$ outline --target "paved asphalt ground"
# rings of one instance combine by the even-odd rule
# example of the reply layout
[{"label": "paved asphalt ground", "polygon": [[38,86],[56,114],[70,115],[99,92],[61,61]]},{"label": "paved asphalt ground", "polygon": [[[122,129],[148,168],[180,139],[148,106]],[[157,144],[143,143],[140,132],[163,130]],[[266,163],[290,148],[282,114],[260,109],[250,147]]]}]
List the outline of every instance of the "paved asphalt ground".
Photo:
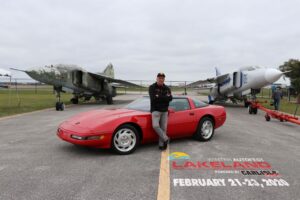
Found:
[{"label": "paved asphalt ground", "polygon": [[[127,200],[156,199],[158,190],[161,158],[161,153],[158,149],[156,144],[145,145],[138,148],[134,154],[123,156],[116,155],[108,150],[99,150],[82,148],[62,141],[56,137],[56,128],[60,122],[77,113],[93,109],[102,109],[108,107],[120,107],[136,98],[136,95],[121,95],[116,98],[115,105],[109,106],[102,104],[90,104],[78,105],[67,108],[63,113],[52,110],[42,111],[4,119],[0,119],[0,199],[60,199],[106,199]],[[241,181],[246,178],[260,181],[269,177],[256,175],[246,176],[239,174],[217,174],[214,170],[206,169],[174,169],[170,165],[170,199],[182,200],[187,199],[273,199],[300,199],[300,169],[300,127],[289,123],[284,123],[274,120],[268,122],[264,121],[263,113],[259,112],[257,116],[247,114],[247,110],[239,106],[227,106],[227,120],[224,126],[216,130],[214,138],[209,142],[198,142],[191,139],[185,139],[172,141],[169,148],[169,152],[184,152],[190,155],[190,160],[194,162],[199,161],[203,162],[217,158],[261,158],[272,165],[272,169],[277,170],[281,178],[288,182],[290,186],[270,186],[266,187],[244,186],[231,186],[227,181],[225,187],[202,186],[174,186],[174,180],[199,179],[237,179]]]}]

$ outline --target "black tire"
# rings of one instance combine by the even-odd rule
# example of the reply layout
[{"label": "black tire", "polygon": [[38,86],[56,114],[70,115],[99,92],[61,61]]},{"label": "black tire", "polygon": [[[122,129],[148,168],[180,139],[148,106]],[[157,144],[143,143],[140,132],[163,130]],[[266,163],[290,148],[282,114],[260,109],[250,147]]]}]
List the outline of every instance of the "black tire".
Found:
[{"label": "black tire", "polygon": [[62,111],[66,108],[65,107],[64,103],[60,102],[56,102],[56,106],[54,107],[56,107],[56,111]]},{"label": "black tire", "polygon": [[[123,155],[125,155],[133,153],[136,149],[139,144],[140,140],[140,138],[139,134],[137,130],[134,126],[127,124],[123,125],[122,125],[117,129],[115,131],[112,138],[111,145],[112,150],[118,154]],[[123,133],[121,132],[125,132],[129,134],[132,134],[132,136],[128,138],[128,141],[132,140],[132,143],[130,141],[130,148],[123,148],[123,149],[119,146],[122,146],[119,141],[116,141],[120,136]],[[134,143],[133,141],[134,139],[135,141]]]},{"label": "black tire", "polygon": [[61,107],[60,108],[62,112],[65,108],[65,104],[61,102]]},{"label": "black tire", "polygon": [[59,111],[60,109],[60,103],[58,102],[56,102],[55,108],[56,106],[56,111]]},{"label": "black tire", "polygon": [[252,114],[253,112],[253,110],[251,106],[249,104],[248,109],[249,114]]},{"label": "black tire", "polygon": [[252,112],[254,112],[252,113],[256,115],[258,110],[257,108],[253,108]]},{"label": "black tire", "polygon": [[[208,117],[204,117],[199,121],[198,126],[196,132],[194,135],[194,137],[196,140],[203,141],[208,141],[213,137],[214,133],[214,122],[212,118]],[[204,133],[203,133],[202,129],[203,125],[207,122],[210,124],[211,124],[212,128],[211,132],[209,134],[208,132],[206,137]]]},{"label": "black tire", "polygon": [[270,116],[266,115],[265,117],[266,121],[270,121],[271,120]]},{"label": "black tire", "polygon": [[110,95],[106,97],[107,104],[109,105],[113,104],[113,102],[112,95],[111,97]]}]

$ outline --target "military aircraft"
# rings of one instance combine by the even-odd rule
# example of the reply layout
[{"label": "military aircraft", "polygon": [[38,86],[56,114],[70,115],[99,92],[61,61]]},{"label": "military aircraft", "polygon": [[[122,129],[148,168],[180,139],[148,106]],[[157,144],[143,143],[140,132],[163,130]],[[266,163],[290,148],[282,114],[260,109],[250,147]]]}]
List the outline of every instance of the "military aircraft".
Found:
[{"label": "military aircraft", "polygon": [[236,103],[236,100],[244,101],[246,107],[248,107],[247,95],[251,94],[251,98],[255,98],[255,95],[259,93],[260,89],[277,81],[284,73],[276,69],[272,68],[263,68],[256,66],[252,66],[248,67],[243,67],[231,73],[221,74],[219,69],[216,67],[216,77],[205,79],[207,80],[200,80],[189,84],[186,86],[194,88],[200,85],[204,85],[214,83],[214,84],[211,88],[208,96],[208,100],[210,104],[214,103],[216,101],[225,101],[229,99],[234,103]]},{"label": "military aircraft", "polygon": [[107,104],[112,104],[113,102],[112,97],[116,97],[116,88],[119,87],[129,86],[130,87],[142,87],[142,86],[122,80],[114,78],[114,72],[113,65],[109,64],[102,73],[95,73],[89,72],[80,67],[76,65],[56,64],[58,65],[46,65],[42,67],[37,67],[27,70],[23,70],[12,68],[10,69],[24,72],[34,79],[40,82],[47,84],[52,85],[56,93],[57,100],[56,105],[56,110],[64,110],[64,103],[60,99],[61,92],[71,91],[74,95],[71,101],[74,104],[78,104],[79,98],[83,98],[87,101],[93,97],[97,100],[106,100]]},{"label": "military aircraft", "polygon": [[[11,81],[11,72],[8,71],[0,68],[0,78],[1,76],[5,77],[9,77],[10,79],[10,83]],[[5,85],[0,84],[0,87],[3,88],[9,88],[7,87],[9,86]]]}]

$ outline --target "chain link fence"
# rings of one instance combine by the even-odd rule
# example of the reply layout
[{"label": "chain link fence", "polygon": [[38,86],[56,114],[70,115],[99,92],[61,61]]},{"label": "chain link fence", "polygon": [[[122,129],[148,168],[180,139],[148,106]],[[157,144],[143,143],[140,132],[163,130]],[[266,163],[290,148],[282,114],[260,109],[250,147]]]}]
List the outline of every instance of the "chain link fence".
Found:
[{"label": "chain link fence", "polygon": [[[14,78],[10,79],[9,77],[0,77],[0,81],[1,91],[4,88],[17,91],[33,91],[33,93],[38,94],[40,90],[41,91],[45,92],[46,91],[53,92],[53,86],[44,84],[37,81],[31,79],[21,78]],[[117,92],[123,94],[136,93],[134,94],[138,93],[142,94],[148,92],[148,86],[155,82],[154,80],[126,80],[128,81],[144,87],[140,88],[128,87],[123,87],[117,88]],[[186,94],[187,94],[188,90],[192,90],[186,86],[193,81],[166,81],[165,84],[169,86],[175,93]]]}]

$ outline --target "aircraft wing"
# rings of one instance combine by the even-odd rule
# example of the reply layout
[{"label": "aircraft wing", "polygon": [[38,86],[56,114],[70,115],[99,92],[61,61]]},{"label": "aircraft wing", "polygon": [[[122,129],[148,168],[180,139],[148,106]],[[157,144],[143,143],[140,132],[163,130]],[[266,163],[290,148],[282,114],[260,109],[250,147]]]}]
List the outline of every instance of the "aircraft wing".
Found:
[{"label": "aircraft wing", "polygon": [[119,83],[112,83],[111,85],[116,88],[128,88],[128,86],[125,86]]},{"label": "aircraft wing", "polygon": [[188,87],[195,87],[201,85],[213,83],[208,80],[210,79],[205,79],[207,80],[199,80],[186,85]]},{"label": "aircraft wing", "polygon": [[[126,81],[119,79],[112,78],[107,76],[102,75],[89,72],[88,72],[90,75],[98,79],[105,79],[109,81],[109,82],[122,84],[122,85],[130,87],[134,87],[143,88],[143,86],[139,85]],[[114,84],[112,85],[117,85],[115,84]],[[119,86],[118,86],[116,87],[121,87]]]},{"label": "aircraft wing", "polygon": [[228,78],[229,74],[224,74],[213,78],[209,78],[205,80],[199,80],[191,83],[186,86],[190,87],[194,87],[200,85],[206,84],[217,83],[215,84],[221,83],[226,79]]}]

